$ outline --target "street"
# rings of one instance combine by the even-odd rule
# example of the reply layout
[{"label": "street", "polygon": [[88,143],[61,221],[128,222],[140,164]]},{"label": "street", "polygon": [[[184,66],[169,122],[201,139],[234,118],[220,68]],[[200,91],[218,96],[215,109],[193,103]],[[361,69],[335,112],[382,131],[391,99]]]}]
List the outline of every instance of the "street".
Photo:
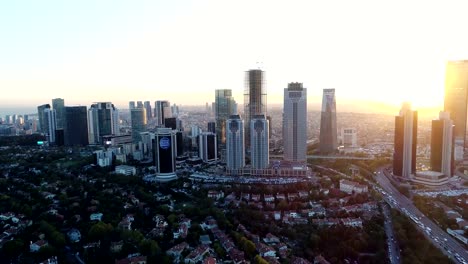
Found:
[{"label": "street", "polygon": [[387,237],[387,242],[389,258],[391,264],[399,264],[400,262],[400,250],[398,246],[397,241],[395,237],[393,227],[391,215],[389,207],[386,203],[382,207],[383,212],[385,219],[384,226]]}]

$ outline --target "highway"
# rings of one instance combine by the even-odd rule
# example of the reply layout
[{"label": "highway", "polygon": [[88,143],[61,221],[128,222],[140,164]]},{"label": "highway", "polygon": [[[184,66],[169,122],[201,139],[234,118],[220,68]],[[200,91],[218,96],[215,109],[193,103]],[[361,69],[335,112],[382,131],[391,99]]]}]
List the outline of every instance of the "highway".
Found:
[{"label": "highway", "polygon": [[[307,159],[331,159],[335,160],[337,159],[356,160],[371,160],[374,158],[367,157],[363,157],[345,156],[341,156],[337,155],[333,156],[323,155],[306,155]],[[279,158],[283,159],[283,155],[277,155],[273,154],[268,156],[273,159],[277,159]]]},{"label": "highway", "polygon": [[377,171],[375,179],[382,188],[379,190],[382,194],[385,200],[391,207],[399,210],[411,219],[432,244],[441,250],[446,255],[456,263],[468,264],[468,253],[460,243],[434,223],[416,208],[410,199],[403,195],[395,188],[384,174],[383,167]]},{"label": "highway", "polygon": [[392,221],[390,210],[387,204],[383,204],[385,205],[381,208],[383,209],[383,214],[385,218],[384,227],[387,237],[387,242],[390,264],[399,264],[401,259],[400,258],[400,250],[397,243],[394,233]]}]

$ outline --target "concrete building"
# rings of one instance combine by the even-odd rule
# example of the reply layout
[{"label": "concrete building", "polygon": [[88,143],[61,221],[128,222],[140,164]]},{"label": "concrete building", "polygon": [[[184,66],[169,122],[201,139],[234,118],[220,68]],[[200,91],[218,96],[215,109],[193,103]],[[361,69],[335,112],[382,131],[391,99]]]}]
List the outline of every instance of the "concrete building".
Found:
[{"label": "concrete building", "polygon": [[410,103],[404,103],[400,111],[399,116],[395,116],[395,132],[394,143],[393,166],[393,175],[400,176],[409,179],[413,177],[416,171],[416,157],[417,135],[417,130],[418,118],[417,111],[412,111]]},{"label": "concrete building", "polygon": [[56,142],[56,128],[57,130],[56,123],[56,111],[53,109],[48,108],[44,110],[44,114],[46,118],[46,123],[45,128],[47,131],[46,133],[47,141],[52,144]]},{"label": "concrete building", "polygon": [[354,128],[343,128],[342,127],[341,132],[342,143],[345,148],[355,148],[358,146],[357,143],[357,130]]},{"label": "concrete building", "polygon": [[86,106],[75,106],[71,107],[65,107],[64,138],[64,144],[67,146],[84,146],[88,145],[89,141],[88,136],[88,131],[87,110]]},{"label": "concrete building", "polygon": [[340,191],[350,194],[355,193],[367,193],[368,191],[368,187],[365,185],[360,184],[356,182],[354,182],[347,180],[343,179],[341,180],[340,181]]},{"label": "concrete building", "polygon": [[155,139],[153,148],[154,152],[154,157],[155,165],[157,168],[157,176],[158,180],[164,181],[168,181],[173,180],[177,178],[176,171],[176,160],[175,162],[177,148],[176,131],[169,128],[157,128],[155,135]]},{"label": "concrete building", "polygon": [[232,95],[232,89],[216,89],[215,92],[215,99],[214,108],[216,123],[216,128],[218,140],[221,144],[225,144],[226,140],[226,122],[229,117],[237,113],[236,107],[236,103]]},{"label": "concrete building", "polygon": [[146,101],[144,102],[144,106],[146,113],[146,118],[147,120],[151,120],[153,117],[153,113],[151,105],[151,102],[150,101]]},{"label": "concrete building", "polygon": [[65,119],[65,108],[64,99],[60,98],[54,98],[56,99],[52,99],[52,106],[53,108],[56,112],[56,121],[57,129],[64,129],[65,123],[64,125]]},{"label": "concrete building", "polygon": [[250,127],[251,121],[254,116],[267,114],[267,92],[265,84],[265,72],[259,69],[254,69],[246,72],[245,79],[244,102],[244,116],[246,127],[247,132],[245,136],[246,148],[250,150],[251,137],[250,133],[251,131]]},{"label": "concrete building", "polygon": [[120,165],[115,167],[115,173],[120,174],[122,174],[128,176],[132,176],[136,175],[136,168],[133,166],[124,165]]},{"label": "concrete building", "polygon": [[253,169],[263,169],[268,167],[269,163],[269,125],[268,121],[264,115],[257,115],[252,117],[250,126],[251,144],[251,165]]},{"label": "concrete building", "polygon": [[462,61],[449,61],[446,66],[445,90],[444,107],[444,111],[449,112],[455,126],[454,128],[455,150],[460,155],[455,155],[455,160],[462,160],[463,158],[465,142],[467,116],[468,90],[468,60]]},{"label": "concrete building", "polygon": [[155,104],[155,108],[154,115],[156,119],[156,122],[157,126],[165,126],[165,119],[168,118],[172,117],[172,113],[170,103],[169,101],[156,101]]},{"label": "concrete building", "polygon": [[131,118],[132,135],[132,139],[134,143],[137,143],[141,141],[141,133],[146,131],[147,122],[147,118],[146,109],[142,107],[137,107],[130,110]]},{"label": "concrete building", "polygon": [[306,162],[307,142],[307,89],[303,87],[302,83],[289,83],[287,88],[284,89],[283,127],[284,155],[284,160],[298,162]]},{"label": "concrete building", "polygon": [[[37,107],[38,111],[38,126],[37,130],[42,133],[48,133],[48,125],[47,118],[45,112],[46,109],[50,109],[51,108],[50,104],[45,104]],[[12,116],[8,116],[9,118],[7,118],[7,123],[12,124],[14,120],[10,119],[11,117]]]},{"label": "concrete building", "polygon": [[244,128],[244,122],[239,115],[233,115],[227,120],[226,125],[226,142],[227,170],[238,170],[242,169],[245,165],[245,161]]},{"label": "concrete building", "polygon": [[454,127],[453,122],[450,118],[450,113],[446,112],[440,112],[439,116],[439,120],[432,120],[431,143],[431,159],[430,157],[431,168],[433,171],[440,172],[450,178],[453,174],[454,163],[452,158],[454,153],[453,142]]},{"label": "concrete building", "polygon": [[205,162],[210,162],[214,161],[218,159],[217,152],[217,141],[216,134],[211,132],[204,132],[199,135],[199,157]]},{"label": "concrete building", "polygon": [[321,114],[320,132],[319,143],[319,151],[324,154],[333,153],[337,151],[338,144],[337,143],[337,136],[336,113],[336,108],[335,89],[323,89],[322,107]]}]

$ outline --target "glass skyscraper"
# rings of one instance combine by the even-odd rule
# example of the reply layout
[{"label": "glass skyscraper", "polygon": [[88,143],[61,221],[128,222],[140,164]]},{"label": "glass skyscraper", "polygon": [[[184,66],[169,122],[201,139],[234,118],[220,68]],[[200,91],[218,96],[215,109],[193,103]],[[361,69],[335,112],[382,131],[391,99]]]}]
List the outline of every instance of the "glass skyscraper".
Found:
[{"label": "glass skyscraper", "polygon": [[303,83],[289,83],[287,88],[284,89],[283,127],[284,156],[284,160],[289,161],[306,162],[307,142],[307,89],[303,87]]},{"label": "glass skyscraper", "polygon": [[320,130],[319,145],[319,151],[323,154],[327,154],[336,152],[338,147],[337,140],[336,110],[335,89],[323,89],[323,94],[321,116]]},{"label": "glass skyscraper", "polygon": [[245,78],[244,103],[244,117],[246,124],[246,145],[248,150],[250,146],[250,130],[251,132],[250,126],[252,118],[257,115],[267,115],[267,93],[265,83],[265,72],[259,69],[246,71]]}]

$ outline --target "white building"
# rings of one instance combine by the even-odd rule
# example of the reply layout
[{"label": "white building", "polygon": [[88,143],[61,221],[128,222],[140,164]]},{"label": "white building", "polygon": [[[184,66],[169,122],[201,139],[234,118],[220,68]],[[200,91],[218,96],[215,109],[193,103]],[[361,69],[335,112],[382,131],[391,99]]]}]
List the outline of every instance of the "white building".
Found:
[{"label": "white building", "polygon": [[120,174],[122,174],[128,176],[134,176],[136,173],[136,168],[133,166],[124,165],[120,165],[115,167],[115,173]]},{"label": "white building", "polygon": [[287,88],[284,89],[284,99],[283,122],[284,157],[284,160],[304,162],[306,161],[307,144],[307,89],[303,87],[302,83],[289,83]]},{"label": "white building", "polygon": [[199,135],[199,157],[205,162],[209,162],[214,161],[218,159],[217,152],[217,138],[215,133],[209,132],[204,132]]},{"label": "white building", "polygon": [[118,111],[111,102],[100,102],[92,104],[88,111],[88,135],[90,144],[102,144],[104,143],[102,139],[103,136],[112,135],[119,135],[119,116]]},{"label": "white building", "polygon": [[47,139],[49,142],[50,143],[55,143],[56,140],[55,133],[57,127],[56,126],[56,111],[57,110],[48,108],[49,109],[45,109],[44,112],[46,118],[45,122],[47,122]]},{"label": "white building", "polygon": [[353,148],[357,147],[357,130],[354,128],[343,128],[342,127],[341,132],[342,143],[345,148],[349,147]]},{"label": "white building", "polygon": [[267,168],[269,164],[269,122],[264,115],[257,115],[252,118],[250,126],[250,134],[251,144],[250,142],[251,150],[251,164],[253,169],[260,169]]},{"label": "white building", "polygon": [[244,122],[239,115],[233,115],[227,120],[226,129],[226,144],[227,166],[227,170],[238,170],[242,169],[245,165],[245,155],[244,132]]},{"label": "white building", "polygon": [[362,185],[358,183],[343,179],[341,180],[340,181],[340,191],[342,191],[349,194],[356,193],[366,193],[368,192],[368,188],[366,185]]}]

